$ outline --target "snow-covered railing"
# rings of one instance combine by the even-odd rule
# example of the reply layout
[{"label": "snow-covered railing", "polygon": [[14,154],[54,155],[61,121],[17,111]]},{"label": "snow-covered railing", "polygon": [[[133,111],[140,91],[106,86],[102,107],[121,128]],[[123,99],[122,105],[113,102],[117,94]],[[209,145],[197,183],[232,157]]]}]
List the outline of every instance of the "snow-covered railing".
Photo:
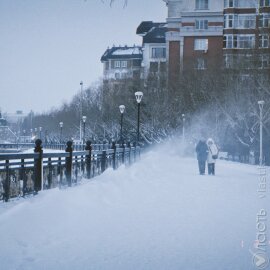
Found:
[{"label": "snow-covered railing", "polygon": [[43,153],[42,144],[41,140],[36,140],[35,153],[13,154],[0,154],[0,197],[3,201],[7,202],[10,198],[21,197],[31,194],[37,194],[40,190],[53,188],[57,187],[61,188],[68,187],[78,184],[83,178],[88,179],[92,178],[102,173],[109,167],[116,169],[122,164],[129,165],[136,161],[140,156],[140,148],[131,146],[119,148],[113,143],[111,149],[97,150],[93,149],[91,143],[87,144],[84,151],[74,151],[72,141],[68,142],[65,152]]},{"label": "snow-covered railing", "polygon": [[[0,150],[13,149],[20,150],[33,148],[35,147],[35,143],[0,143]],[[58,150],[65,150],[66,146],[66,144],[64,143],[48,143],[48,142],[43,145],[43,148],[47,149]],[[102,150],[109,149],[110,145],[106,143],[100,144],[101,143],[97,144],[92,144],[92,148],[95,150]],[[74,143],[73,148],[76,151],[80,151],[84,150],[85,146],[85,144],[75,144]]]}]

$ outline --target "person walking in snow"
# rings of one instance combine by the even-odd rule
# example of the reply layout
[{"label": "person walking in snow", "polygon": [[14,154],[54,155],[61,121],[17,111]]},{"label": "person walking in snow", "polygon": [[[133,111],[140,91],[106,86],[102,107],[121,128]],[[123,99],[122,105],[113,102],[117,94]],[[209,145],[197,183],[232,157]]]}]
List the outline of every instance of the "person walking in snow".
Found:
[{"label": "person walking in snow", "polygon": [[218,148],[214,142],[214,140],[210,138],[207,140],[208,152],[207,160],[208,166],[208,174],[211,175],[215,175],[215,164],[217,157],[218,159],[218,155],[219,151]]},{"label": "person walking in snow", "polygon": [[206,143],[205,140],[200,140],[197,145],[196,148],[197,157],[199,169],[200,175],[204,175],[205,174],[205,170],[206,162],[208,155],[208,148]]}]

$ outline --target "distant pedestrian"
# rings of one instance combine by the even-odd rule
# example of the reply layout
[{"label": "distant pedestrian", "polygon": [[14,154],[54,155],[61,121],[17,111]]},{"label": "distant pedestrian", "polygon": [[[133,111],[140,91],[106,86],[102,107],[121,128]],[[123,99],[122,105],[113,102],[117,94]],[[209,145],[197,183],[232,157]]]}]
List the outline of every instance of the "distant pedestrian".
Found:
[{"label": "distant pedestrian", "polygon": [[196,147],[197,157],[198,162],[199,170],[200,175],[204,175],[205,174],[205,170],[206,162],[208,155],[208,148],[205,140],[200,140],[197,145]]},{"label": "distant pedestrian", "polygon": [[208,166],[208,174],[211,175],[215,175],[215,164],[217,157],[218,159],[218,155],[219,151],[218,148],[214,142],[214,140],[210,138],[207,140],[208,152],[207,160]]}]

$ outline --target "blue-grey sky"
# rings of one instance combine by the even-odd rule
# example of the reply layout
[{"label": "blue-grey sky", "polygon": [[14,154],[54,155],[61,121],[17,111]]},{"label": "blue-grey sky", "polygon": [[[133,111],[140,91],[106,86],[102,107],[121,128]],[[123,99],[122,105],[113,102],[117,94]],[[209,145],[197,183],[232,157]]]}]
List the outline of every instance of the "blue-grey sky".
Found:
[{"label": "blue-grey sky", "polygon": [[141,44],[141,37],[136,36],[136,29],[142,20],[165,21],[167,13],[165,3],[161,0],[128,0],[128,6],[123,8],[124,0],[116,0],[113,6],[109,6],[109,0],[4,0],[0,0],[0,107],[3,112],[14,112],[19,109],[28,112],[32,109],[36,112],[42,112],[47,111],[51,108],[60,106],[63,101],[68,101],[80,88],[81,79],[87,87],[102,77],[102,65],[99,59],[108,46]]}]

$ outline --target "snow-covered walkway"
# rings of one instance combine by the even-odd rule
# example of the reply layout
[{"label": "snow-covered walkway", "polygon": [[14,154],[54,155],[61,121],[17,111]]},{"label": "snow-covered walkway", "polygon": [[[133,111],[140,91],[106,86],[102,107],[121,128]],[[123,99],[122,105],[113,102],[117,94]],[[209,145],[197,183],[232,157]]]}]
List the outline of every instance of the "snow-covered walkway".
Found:
[{"label": "snow-covered walkway", "polygon": [[[269,181],[267,193],[268,199],[260,199],[258,195],[259,173],[257,167],[218,160],[216,176],[199,176],[197,170],[197,160],[189,158],[181,158],[177,153],[177,149],[168,152],[169,145],[149,152],[143,156],[141,161],[129,168],[121,168],[116,171],[109,169],[102,175],[74,188],[62,190],[56,189],[42,192],[36,197],[6,204],[0,202],[0,270],[26,269],[37,270],[41,269],[48,270],[82,269],[89,270],[180,270],[243,270],[256,269],[252,263],[252,256],[249,250],[253,250],[257,232],[256,225],[257,213],[263,208],[269,210]],[[270,216],[267,221],[269,226]]]}]

